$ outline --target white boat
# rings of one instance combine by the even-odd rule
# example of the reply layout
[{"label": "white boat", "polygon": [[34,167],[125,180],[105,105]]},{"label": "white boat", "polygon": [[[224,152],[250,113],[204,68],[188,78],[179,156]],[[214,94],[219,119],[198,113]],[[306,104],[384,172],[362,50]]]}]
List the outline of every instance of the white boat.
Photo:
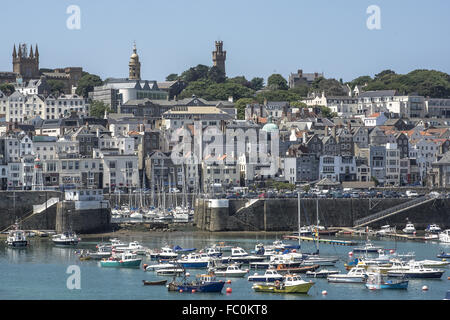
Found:
[{"label": "white boat", "polygon": [[248,277],[248,281],[266,282],[270,282],[281,281],[284,279],[284,276],[278,273],[276,270],[272,269],[267,269],[264,274],[260,275],[261,274],[255,273]]},{"label": "white boat", "polygon": [[406,270],[389,270],[387,273],[388,276],[393,277],[418,278],[440,278],[445,271],[440,269],[436,269],[424,267],[423,264],[416,262],[411,262],[408,266],[410,267]]},{"label": "white boat", "polygon": [[177,268],[177,267],[176,263],[162,263],[158,264],[144,265],[144,270],[147,271],[155,271],[165,269],[172,269]]},{"label": "white boat", "polygon": [[239,266],[237,265],[229,265],[226,270],[219,270],[215,271],[213,270],[215,275],[221,277],[219,276],[226,277],[244,277],[247,273],[247,271],[245,270],[241,270]]},{"label": "white boat", "polygon": [[415,261],[415,262],[424,266],[425,267],[433,268],[436,267],[445,267],[449,265],[450,263],[450,262],[445,259],[441,260],[434,260],[424,259],[426,260]]},{"label": "white boat", "polygon": [[186,256],[182,256],[182,258],[178,260],[176,262],[184,268],[207,268],[210,260],[210,257],[205,257],[198,255],[200,254],[191,253]]},{"label": "white boat", "polygon": [[384,225],[386,226],[382,226],[380,230],[376,232],[376,235],[383,236],[384,236],[388,234],[396,233],[396,229],[394,225],[394,227],[392,227],[389,225]]},{"label": "white boat", "polygon": [[125,243],[118,239],[116,238],[112,238],[114,239],[110,239],[111,245],[114,250],[119,249],[125,247],[129,246],[127,245],[129,244]]},{"label": "white boat", "polygon": [[176,268],[176,267],[174,268],[167,268],[156,270],[156,274],[158,275],[171,276],[176,276],[184,274],[185,270],[181,268]]},{"label": "white boat", "polygon": [[135,212],[131,213],[129,217],[133,219],[142,220],[144,216],[142,213],[138,212]]},{"label": "white boat", "polygon": [[147,248],[143,247],[145,246],[140,245],[138,241],[133,241],[129,243],[128,246],[124,246],[114,247],[116,252],[119,252],[130,251],[136,254],[142,254],[142,255],[146,253]]},{"label": "white boat", "polygon": [[331,270],[323,269],[319,271],[307,271],[306,274],[307,277],[320,278],[326,278],[330,275],[338,274],[341,272],[337,270]]},{"label": "white boat", "polygon": [[67,231],[68,232],[64,232],[61,234],[57,234],[52,236],[52,240],[55,245],[62,246],[70,246],[77,245],[81,239],[73,232]]},{"label": "white boat", "polygon": [[156,251],[150,253],[150,257],[153,258],[157,258],[166,260],[169,259],[174,259],[178,258],[178,253],[174,252],[174,251],[172,248],[168,247],[162,247],[160,252]]},{"label": "white boat", "polygon": [[413,224],[411,223],[407,223],[405,227],[402,231],[406,234],[413,234],[417,231],[416,230]]},{"label": "white boat", "polygon": [[248,264],[252,262],[262,261],[265,260],[265,256],[255,255],[249,255],[245,250],[240,247],[233,247],[231,250],[231,256],[223,257],[221,258],[222,262],[240,262]]},{"label": "white boat", "polygon": [[378,253],[379,251],[384,249],[382,247],[373,245],[369,240],[367,240],[365,245],[360,247],[357,247],[353,248],[353,252],[356,253]]},{"label": "white boat", "polygon": [[97,251],[95,252],[90,252],[88,256],[92,258],[93,259],[97,259],[97,260],[101,259],[106,258],[112,255],[112,249],[110,246],[100,245],[102,246],[97,246]]},{"label": "white boat", "polygon": [[439,233],[439,241],[442,242],[446,243],[450,243],[450,229],[447,229],[443,231],[444,232]]},{"label": "white boat", "polygon": [[430,224],[430,226],[429,224],[425,230],[425,232],[430,233],[434,233],[436,234],[441,232],[443,230],[436,224]]},{"label": "white boat", "polygon": [[347,274],[332,274],[327,276],[327,278],[328,282],[339,283],[365,283],[366,280],[368,276],[366,269],[358,266],[351,269],[350,270]]},{"label": "white boat", "polygon": [[207,248],[205,253],[206,253],[207,256],[212,257],[221,257],[223,253],[217,248],[213,246],[214,247]]},{"label": "white boat", "polygon": [[14,226],[14,229],[9,231],[7,236],[6,243],[8,246],[16,248],[22,247],[22,248],[27,246],[28,244],[28,240],[26,239],[26,235],[24,231],[20,229],[19,224],[16,222]]}]

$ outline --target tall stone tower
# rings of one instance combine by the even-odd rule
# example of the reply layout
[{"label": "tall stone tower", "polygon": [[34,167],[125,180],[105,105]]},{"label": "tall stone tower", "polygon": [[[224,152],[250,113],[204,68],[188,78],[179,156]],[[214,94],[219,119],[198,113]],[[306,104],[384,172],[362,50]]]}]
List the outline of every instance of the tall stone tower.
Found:
[{"label": "tall stone tower", "polygon": [[134,80],[139,80],[141,79],[140,74],[140,66],[139,57],[137,53],[136,44],[134,43],[133,49],[133,53],[130,58],[129,65],[129,79]]},{"label": "tall stone tower", "polygon": [[30,52],[28,55],[26,44],[19,44],[18,48],[18,52],[16,52],[16,47],[14,43],[13,54],[12,53],[13,62],[13,71],[21,76],[25,80],[33,79],[37,79],[40,77],[39,70],[39,54],[37,44],[35,47],[35,52],[33,53],[32,45],[30,45]]},{"label": "tall stone tower", "polygon": [[225,75],[225,65],[226,55],[226,51],[223,51],[223,41],[215,41],[215,44],[216,50],[212,52],[213,64],[213,66],[215,66],[222,70],[224,73]]}]

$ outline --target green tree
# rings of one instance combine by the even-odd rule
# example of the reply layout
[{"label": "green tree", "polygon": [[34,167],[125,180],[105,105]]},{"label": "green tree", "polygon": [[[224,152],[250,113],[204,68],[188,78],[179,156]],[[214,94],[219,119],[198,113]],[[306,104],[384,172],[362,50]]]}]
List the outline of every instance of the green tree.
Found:
[{"label": "green tree", "polygon": [[202,79],[207,79],[208,75],[209,67],[205,65],[200,64],[195,67],[192,67],[182,73],[180,77],[182,80],[188,83]]},{"label": "green tree", "polygon": [[99,118],[103,118],[105,113],[105,111],[110,112],[111,110],[109,105],[101,101],[94,100],[90,105],[89,110],[89,115],[93,117]]},{"label": "green tree", "polygon": [[322,117],[330,119],[336,117],[337,117],[337,115],[336,113],[331,111],[331,109],[325,106],[319,106]]},{"label": "green tree", "polygon": [[246,76],[237,76],[233,78],[229,78],[228,81],[231,82],[239,84],[246,87],[251,88],[251,83],[244,77]]},{"label": "green tree", "polygon": [[292,92],[288,90],[266,90],[264,91],[258,92],[256,95],[258,102],[262,103],[265,99],[269,101],[297,101],[301,99],[300,95],[294,92]]},{"label": "green tree", "polygon": [[310,92],[314,92],[318,94],[320,94],[324,91],[326,96],[342,96],[347,95],[347,91],[344,85],[342,84],[338,81],[334,79],[328,79],[321,77],[316,79],[315,79],[311,85]]},{"label": "green tree", "polygon": [[59,80],[48,80],[47,83],[49,87],[50,94],[55,95],[53,96],[58,96],[63,93],[64,93],[65,83]]},{"label": "green tree", "polygon": [[165,80],[168,81],[176,81],[178,78],[178,74],[172,73],[173,74],[169,74],[166,78]]},{"label": "green tree", "polygon": [[260,77],[254,77],[250,82],[250,88],[256,91],[261,90],[264,86],[264,79]]},{"label": "green tree", "polygon": [[308,107],[307,106],[306,103],[305,103],[298,101],[291,101],[290,104],[291,107],[304,108]]},{"label": "green tree", "polygon": [[287,81],[282,75],[278,74],[272,74],[272,75],[268,77],[268,79],[267,83],[270,90],[287,90],[288,88]]},{"label": "green tree", "polygon": [[212,66],[208,71],[207,76],[210,81],[217,83],[221,83],[225,82],[226,78],[225,73],[219,68],[215,66]]},{"label": "green tree", "polygon": [[82,76],[78,82],[77,88],[76,90],[76,94],[85,98],[87,98],[89,93],[93,91],[95,86],[100,86],[104,83],[103,82],[99,76],[92,74],[86,74]]},{"label": "green tree", "polygon": [[351,88],[354,89],[356,85],[361,86],[370,83],[373,79],[369,76],[360,76],[348,83]]},{"label": "green tree", "polygon": [[9,83],[3,83],[1,84],[0,85],[0,91],[4,93],[7,96],[12,95],[10,94],[14,93],[15,89],[14,85]]}]

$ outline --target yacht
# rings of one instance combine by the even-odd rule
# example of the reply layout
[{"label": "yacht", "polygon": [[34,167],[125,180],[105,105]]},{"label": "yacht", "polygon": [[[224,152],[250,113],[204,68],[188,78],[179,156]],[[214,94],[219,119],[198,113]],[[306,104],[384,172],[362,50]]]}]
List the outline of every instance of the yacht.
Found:
[{"label": "yacht", "polygon": [[11,247],[25,247],[28,245],[28,241],[27,241],[25,232],[21,230],[20,231],[19,224],[16,222],[13,230],[9,231],[6,241],[6,244]]},{"label": "yacht", "polygon": [[284,276],[278,273],[276,270],[272,269],[267,269],[263,275],[259,275],[258,273],[254,273],[253,275],[248,277],[248,281],[268,282],[282,281],[284,278]]},{"label": "yacht", "polygon": [[57,234],[52,236],[52,240],[55,245],[64,246],[70,246],[77,245],[81,239],[73,232],[69,231],[67,231],[60,234]]},{"label": "yacht", "polygon": [[416,230],[413,224],[411,223],[407,223],[405,228],[402,231],[407,234],[413,234],[417,231]]},{"label": "yacht", "polygon": [[367,241],[365,245],[360,247],[357,247],[353,248],[353,252],[356,253],[378,253],[379,250],[383,250],[383,248],[378,246],[374,246],[370,241]]},{"label": "yacht", "polygon": [[358,266],[353,268],[346,274],[332,274],[327,276],[327,278],[328,282],[341,283],[365,283],[367,279],[368,275],[366,269]]},{"label": "yacht", "polygon": [[231,251],[231,256],[223,257],[221,258],[222,262],[239,262],[243,263],[248,264],[251,262],[264,261],[266,257],[265,256],[255,255],[249,255],[245,250],[240,247],[233,247]]},{"label": "yacht", "polygon": [[443,230],[436,224],[430,224],[430,226],[429,224],[425,230],[425,232],[432,233],[439,233]]},{"label": "yacht", "polygon": [[423,266],[423,264],[417,262],[409,263],[409,268],[405,270],[389,270],[387,273],[388,276],[393,277],[417,278],[441,278],[445,270],[429,268]]},{"label": "yacht", "polygon": [[226,270],[213,270],[213,271],[216,276],[231,277],[244,277],[247,273],[247,271],[245,270],[240,269],[239,265],[229,265]]},{"label": "yacht", "polygon": [[184,256],[176,262],[184,268],[207,268],[210,260],[209,257],[203,257],[198,254],[192,253],[185,256]]},{"label": "yacht", "polygon": [[444,232],[439,233],[439,241],[446,243],[450,243],[450,229],[447,229],[443,231]]}]

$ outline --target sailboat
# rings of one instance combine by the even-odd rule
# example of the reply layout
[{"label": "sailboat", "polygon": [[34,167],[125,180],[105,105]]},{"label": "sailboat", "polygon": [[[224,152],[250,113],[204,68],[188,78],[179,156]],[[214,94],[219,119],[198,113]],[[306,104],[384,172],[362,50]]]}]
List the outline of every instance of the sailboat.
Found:
[{"label": "sailboat", "polygon": [[316,226],[314,230],[313,231],[313,236],[315,237],[316,243],[316,252],[313,254],[307,255],[305,261],[304,259],[304,264],[313,264],[333,266],[338,261],[338,257],[320,257],[319,252],[319,222],[319,218],[318,199],[316,199]]}]

